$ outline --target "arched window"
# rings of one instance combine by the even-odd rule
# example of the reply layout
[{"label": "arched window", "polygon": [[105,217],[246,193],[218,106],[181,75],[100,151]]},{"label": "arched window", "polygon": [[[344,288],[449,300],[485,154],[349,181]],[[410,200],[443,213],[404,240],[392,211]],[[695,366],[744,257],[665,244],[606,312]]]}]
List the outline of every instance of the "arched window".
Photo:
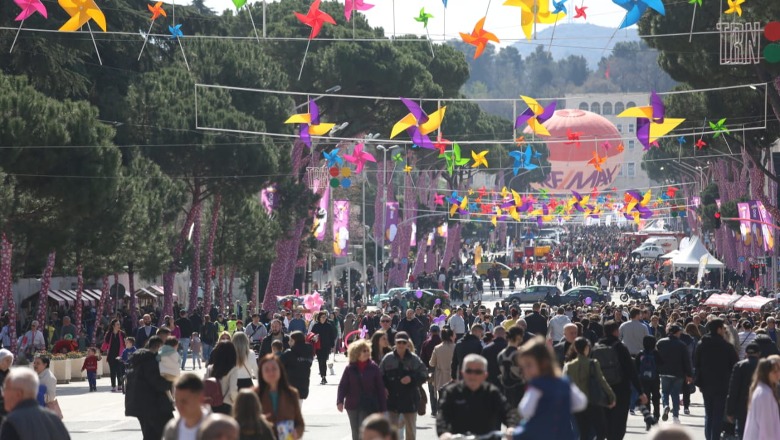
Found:
[{"label": "arched window", "polygon": [[625,108],[622,102],[617,102],[616,104],[615,102],[614,110],[615,114],[619,114],[623,112],[625,109]]},{"label": "arched window", "polygon": [[602,107],[602,114],[605,115],[612,115],[612,104],[609,102],[605,102]]},{"label": "arched window", "polygon": [[626,108],[629,108],[636,107],[636,104],[634,102],[630,101],[626,104]]},{"label": "arched window", "polygon": [[589,109],[589,107],[587,103],[585,102],[581,102],[579,105],[579,109],[582,110],[588,111]]},{"label": "arched window", "polygon": [[601,108],[599,103],[595,102],[591,104],[591,110],[592,112],[597,114],[601,114]]}]

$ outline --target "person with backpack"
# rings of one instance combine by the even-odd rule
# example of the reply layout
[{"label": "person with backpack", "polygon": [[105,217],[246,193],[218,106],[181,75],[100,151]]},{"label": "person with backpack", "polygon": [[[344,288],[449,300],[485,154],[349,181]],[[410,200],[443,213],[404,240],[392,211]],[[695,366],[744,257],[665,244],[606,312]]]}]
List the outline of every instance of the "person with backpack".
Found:
[{"label": "person with backpack", "polygon": [[672,401],[672,411],[674,423],[679,423],[680,395],[683,386],[692,382],[693,374],[688,349],[685,343],[679,339],[683,329],[678,325],[674,324],[668,327],[667,337],[660,340],[657,345],[660,356],[663,361],[658,368],[662,389],[662,398],[664,405],[663,421],[668,420],[670,394]]},{"label": "person with backpack", "polygon": [[694,353],[694,367],[696,371],[696,386],[700,388],[703,396],[705,411],[705,440],[719,440],[722,430],[730,377],[733,367],[738,361],[738,356],[736,350],[725,338],[727,330],[723,320],[718,317],[708,322],[707,327],[708,332],[700,341]]},{"label": "person with backpack", "polygon": [[633,360],[627,348],[619,339],[619,324],[611,320],[604,325],[604,337],[598,341],[591,352],[591,358],[598,360],[603,374],[616,396],[616,405],[606,410],[607,426],[607,440],[622,440],[625,436],[632,385],[639,393],[639,400],[644,404],[648,403],[647,397],[643,392]]},{"label": "person with backpack", "polygon": [[643,341],[644,349],[636,358],[636,365],[642,386],[652,405],[654,421],[660,420],[660,377],[658,368],[664,362],[656,347],[656,340],[654,335],[645,336]]},{"label": "person with backpack", "polygon": [[575,414],[575,418],[581,440],[591,440],[594,433],[597,439],[601,440],[605,438],[607,433],[606,421],[604,415],[604,407],[613,407],[616,402],[614,392],[605,379],[597,360],[589,358],[591,348],[590,341],[584,337],[577,337],[568,352],[566,358],[566,363],[563,369],[563,375],[568,377],[582,392],[587,398],[587,408],[583,411]]}]

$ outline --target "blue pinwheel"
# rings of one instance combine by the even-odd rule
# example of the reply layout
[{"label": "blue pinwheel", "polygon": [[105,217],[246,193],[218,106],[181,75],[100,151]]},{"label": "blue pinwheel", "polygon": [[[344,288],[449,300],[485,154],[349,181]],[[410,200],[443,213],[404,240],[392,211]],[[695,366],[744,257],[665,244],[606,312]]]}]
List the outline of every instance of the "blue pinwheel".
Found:
[{"label": "blue pinwheel", "polygon": [[339,149],[335,148],[330,152],[322,152],[323,156],[327,161],[328,167],[343,166],[344,162],[343,158],[339,156]]},{"label": "blue pinwheel", "polygon": [[182,24],[178,24],[174,26],[168,26],[169,31],[171,35],[170,39],[177,39],[181,37],[183,37],[183,33],[181,29]]},{"label": "blue pinwheel", "polygon": [[625,9],[627,13],[620,26],[621,29],[631,26],[637,23],[645,11],[650,8],[662,15],[665,15],[665,8],[662,0],[611,0],[617,5]]},{"label": "blue pinwheel", "polygon": [[680,146],[684,145],[687,142],[684,136],[679,136],[677,139],[678,142]]},{"label": "blue pinwheel", "polygon": [[554,9],[552,12],[553,15],[558,15],[556,14],[562,13],[566,14],[568,13],[567,9],[565,5],[566,0],[562,0],[558,1],[553,0],[553,5]]},{"label": "blue pinwheel", "polygon": [[538,168],[538,166],[530,162],[533,157],[539,157],[538,153],[535,153],[533,149],[528,145],[524,151],[515,150],[508,153],[514,160],[513,169],[514,175],[518,174],[520,169],[531,170]]}]

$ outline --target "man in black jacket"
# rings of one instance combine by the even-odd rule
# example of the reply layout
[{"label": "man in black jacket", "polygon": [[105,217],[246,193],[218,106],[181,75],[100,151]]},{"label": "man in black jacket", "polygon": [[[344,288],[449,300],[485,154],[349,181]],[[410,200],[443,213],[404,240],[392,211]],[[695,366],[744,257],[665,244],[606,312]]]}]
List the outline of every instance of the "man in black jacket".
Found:
[{"label": "man in black jacket", "polygon": [[186,310],[181,310],[179,319],[175,321],[176,326],[178,326],[180,330],[179,348],[179,352],[181,356],[181,369],[184,371],[189,349],[189,342],[193,332],[193,327],[190,320],[186,315]]},{"label": "man in black jacket", "polygon": [[436,418],[437,435],[441,436],[446,433],[453,434],[466,434],[483,435],[500,429],[502,424],[512,428],[518,421],[517,414],[509,404],[500,390],[495,386],[486,380],[488,361],[483,357],[476,354],[470,354],[464,358],[462,371],[464,380],[446,385],[442,390],[439,411]]},{"label": "man in black jacket", "polygon": [[705,440],[716,440],[720,439],[723,423],[729,381],[733,367],[739,361],[735,348],[724,337],[727,330],[722,319],[717,318],[710,321],[707,325],[708,334],[702,337],[694,354],[694,368],[696,372],[696,384],[701,390],[703,396],[705,409]]},{"label": "man in black jacket", "polygon": [[660,378],[664,410],[662,419],[666,422],[670,410],[669,405],[669,398],[672,398],[672,412],[674,421],[679,424],[679,413],[680,393],[683,386],[692,382],[692,370],[687,346],[679,339],[682,329],[679,325],[670,325],[668,332],[669,336],[658,341],[657,349],[661,359],[657,368]]},{"label": "man in black jacket", "polygon": [[[608,440],[621,440],[625,437],[632,385],[640,394],[639,398],[643,404],[647,404],[647,397],[643,392],[633,360],[627,348],[619,339],[619,324],[614,321],[608,321],[604,326],[605,337],[599,340],[597,345],[604,345],[615,351],[620,369],[620,381],[610,385],[616,396],[616,402],[615,406],[606,410]],[[602,368],[606,367],[606,363],[602,363]]]},{"label": "man in black jacket", "polygon": [[526,332],[538,335],[546,335],[548,326],[547,321],[544,316],[539,313],[541,306],[539,303],[534,303],[532,306],[532,313],[528,314],[525,318],[527,325]]},{"label": "man in black jacket", "polygon": [[400,321],[397,327],[397,332],[405,331],[409,336],[416,350],[419,351],[422,345],[424,338],[426,329],[423,328],[423,324],[416,317],[413,310],[410,308],[406,310],[406,318]]},{"label": "man in black jacket", "polygon": [[289,349],[289,336],[284,334],[282,330],[283,326],[280,320],[275,319],[271,321],[269,334],[262,340],[259,356],[262,357],[272,352],[272,344],[274,340],[278,340],[282,341],[284,350]]},{"label": "man in black jacket", "polygon": [[159,366],[156,356],[159,349],[163,344],[162,340],[157,336],[152,336],[149,340],[146,349],[140,349],[130,358],[130,367],[127,372],[127,384],[125,398],[125,416],[137,417],[140,423],[144,440],[157,440],[161,438],[165,426],[169,420],[173,418],[173,406],[167,394],[171,387],[171,383],[160,375]]},{"label": "man in black jacket", "polygon": [[747,408],[749,400],[749,390],[756,367],[761,355],[761,350],[759,345],[752,341],[745,349],[747,358],[734,365],[730,378],[728,396],[726,402],[726,414],[729,421],[736,423],[736,428],[738,432],[739,438],[743,438],[747,413]]},{"label": "man in black jacket", "polygon": [[501,387],[512,409],[517,407],[524,394],[525,388],[525,382],[520,369],[514,359],[518,348],[524,341],[524,329],[516,326],[509,329],[507,333],[507,347],[498,354],[498,362],[500,370],[500,379]]},{"label": "man in black jacket", "polygon": [[487,360],[488,364],[487,368],[488,374],[488,381],[501,389],[500,374],[500,370],[498,360],[499,353],[507,346],[506,333],[505,329],[499,326],[494,328],[494,341],[482,349],[482,356]]},{"label": "man in black jacket", "polygon": [[217,342],[218,333],[216,324],[212,323],[210,315],[204,315],[204,323],[200,329],[200,336],[202,344],[202,357],[204,362],[208,362],[213,348]]},{"label": "man in black jacket", "polygon": [[70,437],[66,428],[59,417],[52,411],[37,404],[36,397],[40,385],[38,375],[30,368],[14,368],[8,375],[4,381],[3,391],[5,396],[5,408],[10,412],[3,422],[0,434],[1,439],[20,439],[25,440],[29,439],[44,440],[69,440]]},{"label": "man in black jacket", "polygon": [[482,351],[482,346],[481,339],[485,328],[480,324],[474,324],[471,328],[471,333],[464,336],[461,340],[457,342],[455,346],[451,364],[451,376],[452,380],[457,380],[459,377],[459,370],[465,357],[469,354],[480,354]]},{"label": "man in black jacket", "polygon": [[578,335],[578,328],[576,324],[569,323],[564,326],[563,331],[564,336],[560,341],[555,344],[553,348],[560,367],[563,368],[565,357],[570,347],[574,342]]}]

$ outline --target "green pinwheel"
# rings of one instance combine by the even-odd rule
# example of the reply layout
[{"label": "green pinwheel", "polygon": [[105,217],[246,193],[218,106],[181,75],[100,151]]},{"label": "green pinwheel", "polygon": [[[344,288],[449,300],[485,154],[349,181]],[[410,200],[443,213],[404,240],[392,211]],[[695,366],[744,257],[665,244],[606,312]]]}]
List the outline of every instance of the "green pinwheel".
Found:
[{"label": "green pinwheel", "polygon": [[695,5],[702,6],[702,0],[689,0],[688,4],[693,4]]},{"label": "green pinwheel", "polygon": [[725,133],[726,134],[730,134],[730,132],[726,126],[725,127],[726,118],[721,118],[717,123],[709,122],[710,127],[715,133],[713,138],[718,138],[721,134]]},{"label": "green pinwheel", "polygon": [[442,157],[446,160],[448,175],[452,175],[455,166],[463,166],[469,163],[470,159],[468,158],[461,157],[461,150],[460,146],[456,142],[452,146],[452,150],[445,151],[438,157]]},{"label": "green pinwheel", "polygon": [[435,17],[431,14],[425,12],[424,8],[421,8],[421,9],[418,16],[413,19],[418,22],[423,23],[424,26],[427,30],[428,20]]},{"label": "green pinwheel", "polygon": [[404,162],[404,158],[402,154],[400,153],[396,153],[396,154],[392,156],[392,160],[399,164],[403,163]]}]

